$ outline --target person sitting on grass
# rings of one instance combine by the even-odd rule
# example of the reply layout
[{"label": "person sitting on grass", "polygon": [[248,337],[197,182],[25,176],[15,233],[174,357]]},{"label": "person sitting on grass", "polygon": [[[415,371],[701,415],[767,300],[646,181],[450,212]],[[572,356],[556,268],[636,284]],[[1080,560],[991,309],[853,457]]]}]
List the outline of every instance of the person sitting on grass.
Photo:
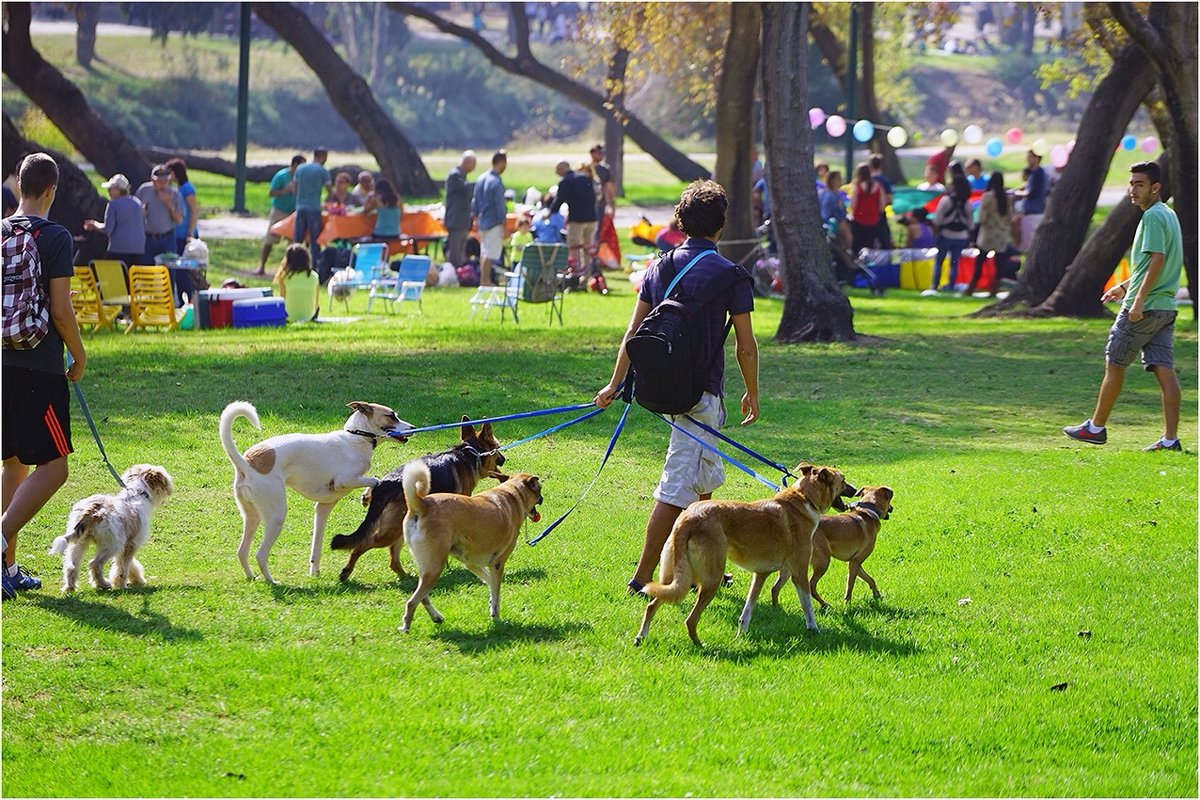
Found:
[{"label": "person sitting on grass", "polygon": [[311,264],[311,258],[308,250],[303,244],[293,243],[287,248],[273,281],[280,296],[284,298],[288,321],[293,322],[315,321],[319,308],[319,279]]}]

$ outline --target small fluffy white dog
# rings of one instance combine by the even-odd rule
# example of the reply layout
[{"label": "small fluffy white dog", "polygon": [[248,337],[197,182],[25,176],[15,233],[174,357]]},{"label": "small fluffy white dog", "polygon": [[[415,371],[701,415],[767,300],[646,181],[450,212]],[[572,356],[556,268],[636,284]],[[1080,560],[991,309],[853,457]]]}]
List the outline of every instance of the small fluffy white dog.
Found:
[{"label": "small fluffy white dog", "polygon": [[[63,593],[75,592],[80,562],[89,544],[96,544],[96,555],[89,563],[90,584],[98,589],[123,588],[128,584],[139,586],[145,583],[143,568],[134,556],[149,539],[151,515],[173,491],[172,478],[161,466],[143,465],[130,466],[121,477],[126,487],[115,496],[97,494],[80,501],[73,506],[67,525],[67,533],[54,539],[49,554],[63,556]],[[110,559],[114,559],[107,581],[103,574],[104,565]]]},{"label": "small fluffy white dog", "polygon": [[261,427],[256,410],[249,402],[240,401],[229,404],[223,411],[220,422],[220,440],[235,470],[233,487],[235,498],[243,519],[243,536],[237,553],[248,580],[255,578],[248,561],[249,551],[260,521],[264,530],[263,540],[255,555],[263,577],[275,584],[268,567],[269,552],[282,530],[287,511],[286,488],[291,487],[304,497],[316,503],[309,574],[318,576],[324,530],[328,517],[337,501],[354,489],[373,488],[379,481],[366,475],[377,443],[414,426],[400,419],[391,408],[374,403],[354,402],[347,404],[353,411],[341,430],[325,434],[283,434],[260,442],[241,454],[232,437],[232,425],[238,417],[246,417],[256,429]]}]

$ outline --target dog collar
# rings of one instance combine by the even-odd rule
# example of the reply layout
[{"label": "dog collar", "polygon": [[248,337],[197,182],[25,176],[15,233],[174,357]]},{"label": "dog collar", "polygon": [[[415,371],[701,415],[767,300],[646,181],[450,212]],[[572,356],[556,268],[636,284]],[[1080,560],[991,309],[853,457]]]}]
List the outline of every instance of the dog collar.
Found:
[{"label": "dog collar", "polygon": [[353,435],[362,436],[370,439],[374,449],[378,442],[378,435],[370,432],[357,429],[352,429],[354,430],[347,429],[347,432]]},{"label": "dog collar", "polygon": [[150,495],[146,490],[142,489],[134,489],[127,486],[123,491],[135,496],[140,496],[146,499],[150,499]]},{"label": "dog collar", "polygon": [[862,502],[853,504],[851,508],[854,510],[859,510],[878,521],[881,521],[882,517],[881,511],[877,507],[870,503]]}]

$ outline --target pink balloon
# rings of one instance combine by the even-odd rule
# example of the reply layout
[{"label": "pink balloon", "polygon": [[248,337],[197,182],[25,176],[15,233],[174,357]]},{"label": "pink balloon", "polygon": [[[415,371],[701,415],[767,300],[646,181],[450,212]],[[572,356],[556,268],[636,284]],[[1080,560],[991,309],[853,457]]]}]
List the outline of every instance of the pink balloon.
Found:
[{"label": "pink balloon", "polygon": [[1013,127],[1008,130],[1005,135],[1007,141],[1011,144],[1019,144],[1023,137],[1023,132],[1021,128],[1017,127]]},{"label": "pink balloon", "polygon": [[830,117],[826,121],[826,129],[829,135],[836,138],[845,134],[847,127],[845,120],[841,116],[835,115]]},{"label": "pink balloon", "polygon": [[1066,145],[1067,151],[1069,155],[1073,150],[1075,146],[1076,142],[1073,138]]},{"label": "pink balloon", "polygon": [[815,129],[825,122],[826,118],[826,113],[820,108],[814,107],[809,109],[808,114],[810,123],[810,127]]},{"label": "pink balloon", "polygon": [[1159,148],[1159,143],[1155,136],[1146,136],[1141,143],[1141,148],[1145,153],[1150,154],[1156,152]]},{"label": "pink balloon", "polygon": [[1067,149],[1064,145],[1057,145],[1051,149],[1050,155],[1052,165],[1057,169],[1061,169],[1065,167],[1069,159],[1069,153]]}]

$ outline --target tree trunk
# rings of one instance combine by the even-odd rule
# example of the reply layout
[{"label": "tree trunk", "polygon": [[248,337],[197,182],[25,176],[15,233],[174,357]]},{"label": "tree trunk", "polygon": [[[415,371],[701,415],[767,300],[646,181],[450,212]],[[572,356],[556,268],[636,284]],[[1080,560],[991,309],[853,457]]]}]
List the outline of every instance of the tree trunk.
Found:
[{"label": "tree trunk", "polygon": [[76,43],[76,59],[78,64],[86,69],[90,69],[95,56],[96,34],[100,13],[100,3],[78,2],[73,5],[77,24]]},{"label": "tree trunk", "polygon": [[[872,140],[872,149],[884,157],[884,174],[893,184],[904,184],[905,178],[901,163],[895,150],[886,139],[886,133],[895,122],[895,118],[883,112],[879,107],[875,87],[875,70],[874,57],[875,47],[874,8],[872,3],[859,3],[859,26],[858,37],[862,48],[861,59],[863,79],[856,83],[855,105],[861,118],[871,121],[877,125],[876,133]],[[848,54],[846,46],[822,20],[818,14],[810,11],[809,32],[822,55],[830,67],[843,93],[848,93]],[[849,125],[853,125],[856,120],[850,120]]]},{"label": "tree trunk", "polygon": [[995,304],[991,310],[998,312],[1018,307],[1039,306],[1058,286],[1068,265],[1075,259],[1087,235],[1107,170],[1099,165],[1108,165],[1131,118],[1155,82],[1145,54],[1132,44],[1119,53],[1108,73],[1096,88],[1080,120],[1076,136],[1076,144],[1047,205],[1046,211],[1029,247],[1015,288],[1006,299]]},{"label": "tree trunk", "polygon": [[[1110,311],[1100,301],[1104,286],[1131,245],[1137,227],[1142,217],[1140,209],[1131,202],[1126,201],[1117,206],[1087,241],[1065,273],[1058,286],[1045,301],[1029,313],[1041,316],[1068,316],[1087,317],[1112,316]],[[1163,175],[1163,186],[1161,198],[1165,203],[1171,196],[1168,163],[1164,160],[1161,164]]]},{"label": "tree trunk", "polygon": [[606,107],[609,112],[605,118],[605,150],[616,195],[624,197],[623,180],[624,131],[623,121],[626,116],[625,105],[625,83],[629,52],[627,48],[618,47],[610,57],[606,85]]},{"label": "tree trunk", "polygon": [[754,142],[754,105],[759,55],[759,37],[762,26],[761,11],[756,3],[734,3],[730,5],[731,18],[729,32],[725,43],[716,112],[716,151],[715,180],[725,188],[729,198],[729,206],[723,240],[745,244],[720,245],[720,253],[737,263],[755,246],[752,201],[752,163],[751,152]]},{"label": "tree trunk", "polygon": [[[1176,168],[1179,187],[1195,187],[1200,180],[1200,151],[1198,147],[1197,112],[1197,7],[1195,3],[1151,3],[1149,17],[1143,17],[1131,2],[1110,2],[1109,7],[1119,24],[1143,50],[1153,65],[1174,130],[1170,157]],[[1176,200],[1176,210],[1181,225],[1183,253],[1190,295],[1196,301],[1198,245],[1197,217],[1199,209],[1195,191],[1182,190]],[[1200,311],[1193,302],[1193,316]]]},{"label": "tree trunk", "polygon": [[382,172],[401,195],[426,196],[438,193],[440,186],[432,180],[417,151],[379,105],[367,83],[343,61],[319,29],[292,3],[252,3],[253,11],[297,51],[321,81],[335,109],[357,133],[365,146],[378,162]]},{"label": "tree trunk", "polygon": [[[137,149],[150,163],[160,163],[177,156],[185,159],[189,169],[207,172],[231,178],[235,177],[236,166],[235,162],[219,157],[201,154],[186,149],[151,146],[142,146]],[[246,180],[250,182],[269,182],[278,170],[290,165],[287,163],[252,166],[246,165]]]},{"label": "tree trunk", "polygon": [[1021,49],[1024,56],[1028,57],[1032,56],[1033,52],[1037,14],[1036,6],[1032,2],[1021,3],[1021,12],[1024,19],[1022,31]]},{"label": "tree trunk", "polygon": [[[29,153],[44,152],[55,160],[59,169],[59,182],[55,200],[48,213],[48,218],[62,225],[74,234],[81,234],[83,219],[103,219],[106,202],[99,194],[86,174],[81,170],[64,154],[44,147],[28,139],[18,130],[8,114],[4,114],[2,147],[4,175],[14,173],[21,159]],[[84,234],[85,255],[89,255],[87,244],[91,242],[91,249],[99,253],[91,257],[101,257],[108,243],[103,234]]]},{"label": "tree trunk", "polygon": [[29,33],[31,16],[30,3],[5,3],[9,23],[3,34],[1,62],[3,71],[24,94],[44,112],[48,118],[101,174],[107,176],[123,172],[135,187],[149,178],[149,165],[121,131],[112,127],[91,109],[81,91],[57,69],[44,60],[32,44]]},{"label": "tree trunk", "polygon": [[807,61],[809,3],[762,3],[762,83],[765,148],[770,155],[766,167],[772,194],[773,225],[786,284],[785,306],[775,340],[782,342],[819,341],[851,341],[856,338],[851,305],[836,283],[828,247],[821,228],[814,185],[814,152],[806,114],[796,112],[807,107],[808,92]]},{"label": "tree trunk", "polygon": [[[517,54],[511,57],[501,52],[484,37],[470,29],[450,22],[437,13],[417,4],[392,2],[387,7],[396,12],[428,21],[441,31],[474,45],[491,63],[510,73],[531,79],[561,94],[602,118],[608,117],[604,95],[550,67],[537,60],[530,50],[528,20],[523,3],[510,3]],[[709,177],[709,171],[672,146],[634,115],[626,113],[624,120],[624,133],[674,176],[683,181]]]}]

